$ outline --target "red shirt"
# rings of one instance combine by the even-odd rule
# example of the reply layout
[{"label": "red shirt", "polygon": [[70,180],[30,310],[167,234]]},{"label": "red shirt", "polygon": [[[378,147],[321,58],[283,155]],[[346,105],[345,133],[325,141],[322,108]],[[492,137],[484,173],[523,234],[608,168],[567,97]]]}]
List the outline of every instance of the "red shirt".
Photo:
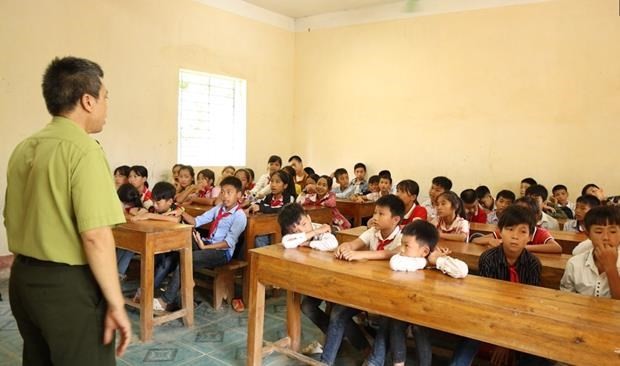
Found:
[{"label": "red shirt", "polygon": [[[530,241],[526,244],[531,245],[536,245],[545,244],[545,243],[553,238],[549,232],[545,229],[537,226],[538,227],[535,227],[533,235],[532,234]],[[501,239],[501,235],[499,231],[500,230],[496,230],[493,234],[496,239]]]},{"label": "red shirt", "polygon": [[477,205],[475,214],[471,215],[469,214],[467,215],[467,219],[469,222],[482,223],[486,224],[487,222],[487,215],[485,211],[478,206]]},{"label": "red shirt", "polygon": [[403,217],[403,218],[400,223],[401,228],[414,221],[414,219],[418,218],[427,221],[427,211],[423,206],[415,204],[413,206],[411,210],[405,214],[405,216],[410,215],[407,217]]}]

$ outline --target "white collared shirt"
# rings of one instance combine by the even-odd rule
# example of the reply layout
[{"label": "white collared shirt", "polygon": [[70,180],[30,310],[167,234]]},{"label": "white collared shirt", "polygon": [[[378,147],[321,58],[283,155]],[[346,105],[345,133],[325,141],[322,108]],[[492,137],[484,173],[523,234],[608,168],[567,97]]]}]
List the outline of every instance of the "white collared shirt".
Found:
[{"label": "white collared shirt", "polygon": [[392,239],[391,243],[385,246],[384,250],[393,250],[399,247],[401,243],[401,236],[400,227],[397,225],[390,235],[384,239],[381,234],[381,231],[373,227],[361,234],[358,238],[371,250],[376,251],[378,247],[381,240],[388,240]]},{"label": "white collared shirt", "polygon": [[[309,247],[322,251],[332,251],[336,249],[338,245],[338,241],[332,233],[323,233],[315,236],[309,241]],[[282,243],[285,248],[289,249],[296,248],[303,243],[306,242],[306,235],[305,231],[300,233],[295,233],[284,235],[282,238]],[[312,223],[312,229],[318,229],[323,225],[315,223]]]},{"label": "white collared shirt", "polygon": [[[612,298],[606,273],[600,274],[593,257],[593,249],[587,251],[570,258],[566,265],[566,268],[560,284],[560,290],[569,292],[573,292],[589,296]],[[620,273],[620,254],[616,266]]]},{"label": "white collared shirt", "polygon": [[537,225],[548,230],[552,230],[557,231],[559,230],[559,225],[558,221],[549,215],[544,212],[542,212],[542,216],[541,220],[537,223]]}]

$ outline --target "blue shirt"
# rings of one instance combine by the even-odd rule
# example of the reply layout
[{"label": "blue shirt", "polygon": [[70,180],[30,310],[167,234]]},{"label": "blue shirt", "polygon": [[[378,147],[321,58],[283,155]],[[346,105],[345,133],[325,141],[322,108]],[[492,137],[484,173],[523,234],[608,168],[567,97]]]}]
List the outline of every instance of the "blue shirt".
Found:
[{"label": "blue shirt", "polygon": [[[211,238],[204,238],[205,244],[211,244],[225,241],[228,245],[228,249],[221,249],[226,251],[227,260],[231,260],[237,243],[242,232],[245,230],[247,222],[247,218],[243,210],[237,205],[229,211],[223,210],[232,214],[221,218],[213,235]],[[214,221],[223,205],[220,204],[201,215],[195,218],[195,226],[198,227]]]},{"label": "blue shirt", "polygon": [[354,194],[356,186],[350,184],[343,190],[339,187],[341,186],[337,186],[332,189],[332,193],[333,191],[337,197],[335,198],[344,199],[348,198]]}]

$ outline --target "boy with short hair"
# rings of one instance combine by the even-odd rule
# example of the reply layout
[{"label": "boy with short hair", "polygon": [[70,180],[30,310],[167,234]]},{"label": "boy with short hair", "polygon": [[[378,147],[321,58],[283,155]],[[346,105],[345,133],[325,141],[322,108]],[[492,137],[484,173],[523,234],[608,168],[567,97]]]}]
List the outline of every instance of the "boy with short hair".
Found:
[{"label": "boy with short hair", "polygon": [[588,194],[581,196],[577,199],[574,211],[575,213],[575,218],[570,220],[566,221],[563,227],[563,231],[578,232],[584,232],[585,230],[584,220],[587,213],[593,208],[601,205],[601,203],[597,197]]},{"label": "boy with short hair", "polygon": [[571,258],[567,263],[560,287],[561,291],[573,292],[589,296],[620,299],[620,265],[619,256],[620,234],[620,213],[617,207],[611,206],[600,206],[592,209],[585,215],[585,228],[588,236],[592,242],[593,248]]},{"label": "boy with short hair", "polygon": [[268,171],[259,178],[255,185],[250,192],[255,199],[260,199],[266,196],[271,193],[270,180],[271,175],[282,168],[282,159],[277,155],[271,155],[268,160]]},{"label": "boy with short hair", "polygon": [[485,211],[487,215],[494,210],[494,200],[488,187],[484,185],[476,187],[475,191],[478,201],[480,205]]},{"label": "boy with short hair", "polygon": [[433,221],[437,216],[436,209],[437,203],[437,199],[439,195],[443,193],[451,190],[452,186],[452,182],[449,178],[442,176],[438,176],[433,178],[431,186],[429,190],[429,198],[421,204],[426,208],[428,216],[428,221]]},{"label": "boy with short hair", "polygon": [[524,197],[526,194],[526,190],[531,186],[537,185],[538,184],[534,178],[529,177],[522,180],[521,179],[520,188],[520,197]]},{"label": "boy with short hair", "polygon": [[361,194],[368,189],[368,183],[366,180],[366,164],[359,162],[354,165],[354,171],[355,179],[351,180],[350,184],[355,187],[353,194]]},{"label": "boy with short hair", "polygon": [[495,210],[487,215],[487,224],[497,224],[501,215],[505,209],[511,205],[515,201],[516,197],[512,191],[508,190],[502,190],[497,193],[495,201]]},{"label": "boy with short hair", "polygon": [[[562,250],[561,246],[560,246],[546,229],[536,226],[531,230],[532,234],[526,248],[528,251],[546,253],[556,253],[561,254]],[[472,239],[472,243],[486,245],[493,247],[499,246],[504,241],[502,240],[501,229],[490,234]],[[536,222],[536,215],[539,211],[538,204],[534,198],[526,196],[516,200],[514,204],[508,207],[519,206],[526,208],[530,213]]]},{"label": "boy with short hair", "polygon": [[176,194],[176,189],[173,184],[163,181],[155,184],[152,190],[152,196],[153,206],[146,212],[131,217],[130,221],[154,220],[180,223],[181,219],[180,215],[184,211],[183,207],[179,206],[173,201]]},{"label": "boy with short hair", "polygon": [[[241,234],[245,229],[247,222],[247,218],[243,210],[239,206],[238,202],[242,194],[242,182],[234,176],[227,176],[220,183],[221,190],[220,197],[222,202],[203,214],[195,218],[183,211],[182,218],[189,224],[199,227],[211,222],[207,236],[203,237],[196,231],[193,232],[194,240],[196,247],[192,254],[194,268],[212,268],[224,265],[231,260],[237,243]],[[165,311],[170,304],[173,308],[178,301],[180,285],[180,272],[178,267],[161,298],[154,299],[153,308],[157,311]]]},{"label": "boy with short hair", "polygon": [[[526,249],[535,228],[536,221],[531,211],[524,207],[513,205],[505,210],[499,221],[499,226],[503,243],[484,252],[479,259],[479,275],[484,277],[536,286],[540,286],[542,266],[538,258]],[[500,364],[512,364],[508,361],[515,355],[517,360],[517,365],[548,364],[548,361],[536,356],[521,353],[501,347],[495,347],[493,351],[492,360],[496,360]],[[480,340],[466,339],[456,348],[451,365],[470,365],[476,354],[480,345]]]},{"label": "boy with short hair", "polygon": [[334,186],[332,190],[335,194],[337,199],[347,199],[351,197],[354,193],[355,189],[354,185],[350,184],[347,170],[344,168],[339,168],[334,172],[334,176],[338,184]]},{"label": "boy with short hair", "polygon": [[379,186],[380,178],[378,175],[374,175],[369,178],[367,190],[363,192],[363,196],[371,193],[379,192]]},{"label": "boy with short hair", "polygon": [[[397,196],[390,194],[379,199],[376,204],[374,214],[374,225],[353,241],[342,243],[334,253],[336,258],[349,261],[366,260],[388,260],[400,250],[401,237],[399,224],[404,214],[404,203]],[[335,304],[332,308],[324,349],[320,361],[328,365],[333,365],[343,338],[345,321],[361,311],[343,305]]]},{"label": "boy with short hair", "polygon": [[463,207],[466,215],[465,219],[470,222],[481,223],[487,223],[487,215],[483,208],[479,205],[478,197],[475,190],[471,189],[467,189],[461,192],[460,197],[463,202]]},{"label": "boy with short hair", "polygon": [[[570,220],[574,218],[576,204],[569,200],[569,196],[568,191],[566,186],[562,184],[556,184],[552,189],[552,197],[555,202],[560,209],[564,210]],[[569,214],[568,210],[570,212],[570,216]]]},{"label": "boy with short hair", "polygon": [[295,184],[299,185],[302,191],[305,187],[308,174],[305,172],[303,163],[301,157],[297,155],[292,155],[288,160],[288,162],[295,171],[295,175],[292,177]]},{"label": "boy with short hair", "polygon": [[376,201],[380,198],[392,194],[392,177],[388,174],[384,173],[379,176],[378,192],[372,192],[366,195],[360,196],[353,196],[352,199],[359,202],[370,201]]},{"label": "boy with short hair", "polygon": [[[336,238],[331,232],[329,225],[313,223],[310,216],[304,210],[302,206],[296,203],[292,203],[283,207],[278,216],[278,221],[283,235],[282,239],[282,243],[285,248],[290,249],[305,246],[322,251],[332,251],[337,248],[338,242]],[[302,312],[320,329],[326,334],[330,317],[319,306],[324,300],[308,296],[304,296],[301,306]],[[348,319],[345,326],[345,330],[344,334],[354,347],[360,350],[366,349],[370,346],[361,333],[359,327],[352,319]],[[322,347],[318,341],[313,341],[306,349],[317,351],[322,351]]]},{"label": "boy with short hair", "polygon": [[533,198],[537,201],[539,209],[537,216],[538,220],[537,225],[548,230],[559,230],[559,224],[557,220],[545,212],[544,211],[545,206],[548,195],[547,189],[542,185],[534,185],[527,188],[525,195]]}]

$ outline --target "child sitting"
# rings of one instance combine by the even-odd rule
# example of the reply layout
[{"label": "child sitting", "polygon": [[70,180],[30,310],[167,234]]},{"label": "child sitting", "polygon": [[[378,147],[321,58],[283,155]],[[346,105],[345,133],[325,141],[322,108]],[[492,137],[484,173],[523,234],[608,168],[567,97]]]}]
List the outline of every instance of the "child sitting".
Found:
[{"label": "child sitting", "polygon": [[301,157],[297,155],[294,155],[289,158],[288,162],[295,172],[292,176],[292,182],[297,185],[299,185],[302,190],[305,186],[308,174],[305,172],[303,163]]},{"label": "child sitting", "polygon": [[552,189],[552,197],[553,203],[555,203],[559,208],[563,210],[566,215],[568,219],[573,219],[575,214],[575,203],[569,201],[569,196],[568,191],[566,186],[561,184],[557,184]]},{"label": "child sitting", "polygon": [[426,208],[428,216],[428,220],[431,221],[435,219],[437,215],[436,211],[437,203],[437,199],[439,195],[443,193],[451,190],[452,186],[452,182],[449,178],[442,176],[437,177],[433,178],[431,186],[429,190],[429,198],[421,204]]},{"label": "child sitting", "polygon": [[128,183],[128,179],[130,168],[129,166],[125,165],[115,168],[114,173],[114,177],[115,187],[118,191],[121,185],[126,184]]},{"label": "child sitting", "polygon": [[380,177],[377,175],[372,175],[368,180],[368,187],[363,193],[362,191],[362,195],[367,195],[371,193],[379,192],[379,187]]},{"label": "child sitting", "polygon": [[316,184],[320,177],[315,173],[311,173],[313,174],[308,174],[308,176],[306,180],[306,185],[301,194],[297,195],[296,202],[302,204],[305,202],[307,197],[311,196],[316,195]]},{"label": "child sitting", "polygon": [[448,191],[440,194],[437,198],[436,215],[435,219],[431,221],[437,228],[440,234],[440,238],[448,240],[468,242],[469,236],[469,222],[464,217],[464,210],[460,199],[453,191]]},{"label": "child sitting", "polygon": [[575,219],[570,220],[566,221],[563,227],[563,231],[576,232],[585,232],[584,219],[589,210],[600,205],[599,199],[594,196],[587,194],[587,195],[579,197],[576,202],[575,210]]},{"label": "child sitting", "polygon": [[195,184],[195,175],[193,167],[188,165],[184,165],[179,169],[178,180],[178,184],[177,193],[174,198],[176,203],[184,203],[188,198],[192,194],[198,192],[199,188]]},{"label": "child sitting", "polygon": [[342,230],[349,229],[351,226],[350,222],[343,216],[337,208],[335,194],[331,190],[332,179],[329,176],[325,175],[317,178],[317,183],[315,187],[316,193],[306,195],[301,203],[304,206],[317,206],[317,205],[331,208],[333,218],[332,222],[337,230]]},{"label": "child sitting", "polygon": [[352,199],[358,202],[371,201],[377,201],[381,197],[387,196],[387,195],[391,194],[392,190],[392,180],[391,176],[387,173],[379,174],[379,183],[378,188],[380,189],[376,192],[372,192],[366,195],[360,196],[353,196]]},{"label": "child sitting", "polygon": [[540,185],[534,185],[527,188],[526,192],[526,196],[529,196],[533,198],[537,201],[539,210],[537,217],[538,219],[537,226],[544,228],[548,230],[559,230],[559,224],[557,220],[548,214],[544,212],[543,208],[547,207],[547,208],[552,209],[545,205],[548,195],[548,191],[544,186]]},{"label": "child sitting", "polygon": [[334,173],[335,178],[338,185],[333,187],[333,191],[335,194],[336,198],[343,199],[348,199],[354,194],[355,190],[355,186],[351,185],[349,181],[349,178],[347,170],[343,168],[338,168]]},{"label": "child sitting", "polygon": [[620,265],[618,248],[620,244],[620,211],[615,206],[602,206],[591,209],[585,216],[585,230],[592,243],[593,248],[570,258],[566,265],[565,271],[560,286],[561,291],[573,292],[589,296],[620,299]]},{"label": "child sitting", "polygon": [[404,180],[398,183],[396,195],[402,200],[405,206],[405,214],[400,224],[401,228],[414,221],[415,220],[420,219],[426,221],[427,219],[427,213],[425,208],[418,203],[417,199],[419,192],[419,185],[415,181],[408,179],[409,180]]},{"label": "child sitting", "polygon": [[[193,268],[212,268],[224,265],[231,260],[237,243],[241,234],[245,229],[247,222],[246,214],[239,207],[238,202],[241,196],[241,183],[239,179],[233,176],[228,176],[220,182],[222,202],[203,214],[195,218],[183,211],[182,217],[186,222],[197,227],[211,223],[207,236],[202,238],[198,232],[194,231],[194,242],[196,246],[192,254],[193,260]],[[179,298],[180,280],[180,271],[177,267],[171,280],[161,298],[154,299],[153,309],[157,311],[164,311],[176,306]]]},{"label": "child sitting", "polygon": [[[401,252],[393,256],[390,261],[390,267],[395,271],[404,271],[413,272],[424,268],[429,264],[454,278],[464,278],[468,272],[468,268],[465,262],[447,256],[448,251],[435,247],[440,237],[437,229],[431,224],[422,220],[416,220],[402,229]],[[379,366],[384,365],[385,355],[387,350],[386,346],[388,337],[391,350],[393,365],[403,366],[406,358],[406,330],[409,324],[399,320],[382,317],[374,342],[372,352],[364,364],[371,366]],[[431,365],[432,359],[432,351],[427,329],[414,324],[413,331],[415,339],[418,365]]]},{"label": "child sitting", "polygon": [[467,189],[461,192],[460,197],[463,203],[463,207],[465,212],[465,216],[466,220],[470,222],[481,223],[487,223],[487,215],[483,208],[480,206],[477,195],[475,190],[471,189]]},{"label": "child sitting", "polygon": [[476,187],[475,192],[477,197],[480,205],[487,215],[494,210],[494,200],[488,187],[483,185]]},{"label": "child sitting", "polygon": [[497,224],[501,215],[504,210],[514,202],[516,198],[514,192],[507,190],[502,190],[497,193],[495,201],[495,210],[488,214],[487,219],[487,223],[492,224]]},{"label": "child sitting", "polygon": [[251,196],[250,189],[248,188],[251,181],[251,173],[246,169],[241,168],[237,170],[234,175],[236,177],[241,181],[242,185],[241,189],[242,193],[241,197],[239,201],[240,208],[244,209],[251,204]]},{"label": "child sitting", "polygon": [[[563,251],[561,247],[546,229],[537,226],[530,230],[532,234],[526,248],[528,251],[546,253],[556,253],[560,254]],[[487,245],[493,247],[499,246],[502,242],[501,229],[492,233],[473,239],[472,242],[476,244]],[[514,205],[510,206],[509,208],[516,205],[526,208],[536,221],[536,216],[539,211],[538,203],[531,197],[523,197],[516,200]]]},{"label": "child sitting", "polygon": [[620,196],[615,196],[609,197],[605,195],[604,190],[595,184],[589,183],[584,186],[581,193],[583,195],[588,194],[593,195],[599,199],[602,205],[614,204],[618,204],[620,200]]},{"label": "child sitting", "polygon": [[187,200],[183,203],[188,204],[196,204],[214,206],[217,202],[220,192],[220,187],[214,186],[215,180],[215,175],[213,171],[209,169],[202,169],[197,176],[197,192],[189,195]]},{"label": "child sitting", "polygon": [[138,190],[132,185],[128,183],[125,183],[120,186],[117,191],[117,194],[122,204],[126,219],[129,219],[133,216],[141,213],[148,212],[147,210],[142,207],[141,196]]},{"label": "child sitting", "polygon": [[[524,207],[513,205],[506,209],[500,218],[498,225],[501,233],[501,237],[505,239],[504,243],[486,251],[479,257],[479,275],[484,277],[536,286],[540,286],[542,266],[538,258],[526,249],[531,237],[534,233],[536,222],[532,211]],[[517,360],[517,365],[539,365],[547,364],[547,361],[536,356],[520,353],[501,347],[494,347],[491,359],[496,361],[498,365],[510,364],[509,360],[514,356]],[[480,340],[466,339],[456,348],[451,365],[458,366],[470,365],[480,347]]]},{"label": "child sitting", "polygon": [[146,167],[138,165],[131,167],[128,178],[128,182],[134,186],[140,192],[142,205],[147,210],[151,208],[153,204],[151,198],[152,194],[148,187],[148,171]]},{"label": "child sitting", "polygon": [[355,177],[350,183],[354,188],[353,194],[362,195],[368,188],[368,183],[366,180],[366,175],[367,171],[366,169],[366,165],[360,162],[354,165],[354,173]]},{"label": "child sitting", "polygon": [[268,160],[268,171],[259,178],[254,187],[251,191],[251,193],[256,199],[260,199],[264,197],[271,192],[270,183],[270,178],[272,174],[281,169],[282,165],[282,159],[276,155],[271,155]]},{"label": "child sitting", "polygon": [[[374,226],[363,233],[355,240],[343,243],[336,249],[335,254],[336,258],[350,261],[361,260],[388,260],[399,251],[401,237],[399,224],[404,214],[404,203],[396,196],[390,194],[379,199],[376,204],[374,214]],[[333,365],[344,334],[346,321],[361,311],[334,303],[331,313],[324,349],[320,361],[328,365]]]},{"label": "child sitting", "polygon": [[531,186],[537,185],[538,184],[534,178],[529,177],[522,180],[521,179],[520,188],[520,197],[524,197],[526,194],[526,190]]}]

